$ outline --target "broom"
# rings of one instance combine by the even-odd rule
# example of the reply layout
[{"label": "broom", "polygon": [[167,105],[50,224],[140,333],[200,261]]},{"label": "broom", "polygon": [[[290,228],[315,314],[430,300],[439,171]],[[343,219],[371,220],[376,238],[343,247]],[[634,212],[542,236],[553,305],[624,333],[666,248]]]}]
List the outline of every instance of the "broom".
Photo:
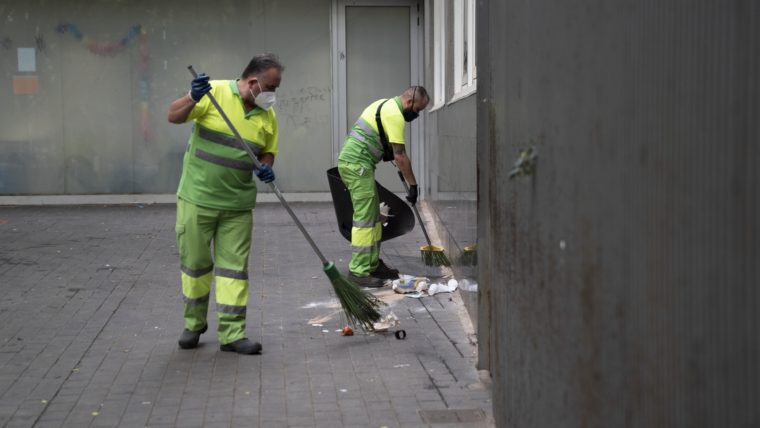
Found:
[{"label": "broom", "polygon": [[[445,254],[442,247],[432,245],[424,224],[418,211],[416,204],[411,204],[418,220],[428,245],[420,247],[421,259],[426,266],[451,266],[451,262]],[[409,188],[401,171],[397,169],[398,174],[408,194]]]},{"label": "broom", "polygon": [[[358,324],[364,329],[372,330],[372,324],[382,318],[378,310],[382,302],[370,293],[362,290],[356,285],[342,276],[333,262],[326,259],[282,195],[273,181],[269,183],[272,190],[291,217],[323,264],[323,269],[330,281],[349,322],[353,324]],[[206,93],[209,99],[233,133],[238,143],[248,153],[254,165],[257,170],[261,165],[251,148],[246,144],[217,101],[211,93]],[[194,78],[198,76],[192,66],[187,67]]]},{"label": "broom", "polygon": [[464,266],[477,266],[478,262],[477,251],[477,244],[468,245],[463,248],[461,259],[461,264]]}]

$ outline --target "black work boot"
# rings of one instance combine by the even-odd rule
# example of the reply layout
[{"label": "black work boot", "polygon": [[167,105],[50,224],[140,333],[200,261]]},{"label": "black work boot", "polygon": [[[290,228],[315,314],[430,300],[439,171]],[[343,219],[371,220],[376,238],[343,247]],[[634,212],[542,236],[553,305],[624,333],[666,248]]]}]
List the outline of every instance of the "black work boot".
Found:
[{"label": "black work boot", "polygon": [[185,329],[182,333],[180,337],[178,342],[180,348],[185,349],[191,349],[197,347],[201,335],[207,331],[207,324],[200,330],[196,331],[192,331]]},{"label": "black work boot", "polygon": [[348,279],[352,282],[361,287],[365,287],[378,288],[383,287],[384,283],[383,279],[378,278],[373,276],[362,277],[354,275],[352,272],[349,272]]},{"label": "black work boot", "polygon": [[399,271],[395,269],[389,267],[384,263],[382,259],[379,259],[377,268],[370,274],[370,276],[381,279],[385,280],[386,279],[398,279]]},{"label": "black work boot", "polygon": [[255,342],[250,342],[247,338],[243,338],[236,341],[226,344],[220,345],[220,350],[227,352],[235,352],[241,354],[260,354],[262,349],[261,343]]},{"label": "black work boot", "polygon": [[394,274],[398,275],[399,274],[399,270],[394,268],[392,268],[385,264],[383,260],[382,259],[378,259],[379,267],[382,266],[382,268],[391,272]]}]

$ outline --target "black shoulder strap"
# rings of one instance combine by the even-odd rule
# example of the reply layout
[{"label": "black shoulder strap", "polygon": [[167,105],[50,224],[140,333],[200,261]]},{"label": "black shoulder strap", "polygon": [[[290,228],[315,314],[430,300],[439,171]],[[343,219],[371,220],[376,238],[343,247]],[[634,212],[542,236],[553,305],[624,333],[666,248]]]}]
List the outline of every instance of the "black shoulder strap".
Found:
[{"label": "black shoulder strap", "polygon": [[377,108],[375,117],[381,144],[383,148],[383,155],[382,160],[387,162],[394,159],[392,150],[390,144],[387,139],[382,123],[381,118],[381,110],[384,104],[391,99],[386,99]]}]

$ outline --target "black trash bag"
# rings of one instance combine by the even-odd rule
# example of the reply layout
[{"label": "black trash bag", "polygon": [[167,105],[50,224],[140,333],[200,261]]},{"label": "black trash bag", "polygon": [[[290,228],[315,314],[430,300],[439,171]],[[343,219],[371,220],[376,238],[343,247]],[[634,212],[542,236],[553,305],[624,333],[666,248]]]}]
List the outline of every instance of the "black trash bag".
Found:
[{"label": "black trash bag", "polygon": [[[382,227],[382,236],[381,241],[386,241],[405,234],[412,230],[415,224],[415,217],[408,203],[400,198],[376,181],[379,199],[390,207],[389,217],[386,225]],[[348,189],[341,179],[336,166],[326,171],[337,219],[340,234],[350,242],[351,236],[353,209]]]}]

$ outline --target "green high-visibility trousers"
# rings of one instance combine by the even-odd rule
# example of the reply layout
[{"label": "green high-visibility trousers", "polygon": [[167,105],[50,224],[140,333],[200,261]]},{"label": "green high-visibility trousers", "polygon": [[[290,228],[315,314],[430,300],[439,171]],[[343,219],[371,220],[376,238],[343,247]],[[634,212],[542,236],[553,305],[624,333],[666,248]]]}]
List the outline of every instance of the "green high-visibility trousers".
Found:
[{"label": "green high-visibility trousers", "polygon": [[338,167],[340,176],[350,193],[353,209],[353,220],[351,237],[352,255],[349,265],[350,272],[357,276],[366,277],[377,268],[379,257],[379,245],[382,235],[382,228],[379,213],[379,200],[374,177],[374,170],[355,164],[339,160]]},{"label": "green high-visibility trousers", "polygon": [[[199,206],[178,198],[177,207],[176,233],[181,265],[181,280],[185,307],[184,312],[185,328],[192,331],[201,330],[207,323],[207,315],[212,277],[212,272],[215,276],[215,295],[217,306],[218,328],[218,337],[220,344],[226,344],[245,337],[245,326],[248,295],[248,261],[251,245],[251,235],[253,224],[252,211],[231,211],[215,209]],[[213,258],[210,250],[213,241]]]}]

